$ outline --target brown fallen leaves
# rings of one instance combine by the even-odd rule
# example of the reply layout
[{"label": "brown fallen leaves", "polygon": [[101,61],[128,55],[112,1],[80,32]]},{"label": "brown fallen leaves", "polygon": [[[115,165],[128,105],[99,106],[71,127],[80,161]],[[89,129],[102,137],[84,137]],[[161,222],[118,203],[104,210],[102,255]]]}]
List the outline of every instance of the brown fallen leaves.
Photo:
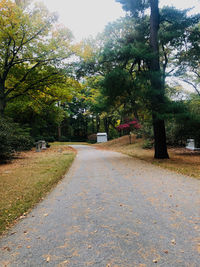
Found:
[{"label": "brown fallen leaves", "polygon": [[9,253],[11,251],[10,247],[6,247],[8,246],[4,247],[3,246],[3,250],[7,250]]},{"label": "brown fallen leaves", "polygon": [[174,246],[176,243],[175,239],[172,239],[171,242]]}]

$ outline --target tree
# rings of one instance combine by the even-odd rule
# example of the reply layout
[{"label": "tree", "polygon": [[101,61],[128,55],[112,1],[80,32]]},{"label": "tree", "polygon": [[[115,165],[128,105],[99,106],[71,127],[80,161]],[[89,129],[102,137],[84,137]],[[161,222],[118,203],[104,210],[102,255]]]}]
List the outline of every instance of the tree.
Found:
[{"label": "tree", "polygon": [[151,60],[150,64],[151,79],[150,77],[152,89],[154,91],[152,99],[153,124],[155,144],[155,156],[153,157],[160,159],[165,158],[169,158],[167,151],[166,139],[165,124],[163,119],[159,117],[159,113],[162,112],[163,106],[165,101],[164,98],[164,89],[162,85],[160,66],[160,59],[158,39],[158,33],[160,21],[159,22],[159,17],[158,0],[150,0],[151,11],[150,22],[150,44],[154,55]]},{"label": "tree", "polygon": [[49,88],[45,88],[42,92],[38,90],[28,91],[25,95],[15,98],[11,101],[8,102],[4,115],[9,117],[13,119],[15,123],[20,123],[20,125],[27,125],[31,130],[30,132],[32,137],[37,140],[42,138],[48,141],[59,138],[62,134],[62,127],[64,122],[68,116],[68,112],[64,108],[65,102],[71,102],[72,98],[77,95],[81,88],[81,86],[78,82],[71,78],[66,78],[64,85],[57,84]]},{"label": "tree", "polygon": [[150,20],[150,47],[153,55],[150,59],[149,66],[150,75],[151,91],[151,103],[153,123],[154,133],[155,149],[155,153],[154,157],[160,159],[169,158],[167,151],[166,138],[165,127],[164,120],[161,115],[165,101],[164,94],[164,89],[162,85],[160,66],[160,56],[158,40],[158,34],[160,22],[159,15],[158,0],[151,0],[147,1],[139,0],[131,1],[133,0],[117,0],[115,1],[120,2],[125,10],[130,12],[134,15],[141,18],[144,14],[144,10],[150,6],[151,11]]},{"label": "tree", "polygon": [[65,59],[68,59],[73,53],[70,43],[72,39],[72,34],[68,29],[54,25],[56,18],[55,14],[50,14],[42,5],[37,5],[32,9],[28,8],[28,1],[17,1],[14,3],[9,0],[1,0],[0,3],[0,114],[3,115],[6,106],[8,102],[20,96],[27,94],[27,92],[36,90],[45,91],[45,89],[57,84],[65,84],[66,71],[63,71],[65,63]]},{"label": "tree", "polygon": [[117,130],[121,132],[122,131],[128,132],[129,136],[130,144],[132,143],[131,136],[131,131],[133,130],[137,130],[141,128],[141,127],[137,120],[134,120],[136,119],[130,121],[130,119],[126,119],[125,123],[121,124],[118,127],[117,125]]}]

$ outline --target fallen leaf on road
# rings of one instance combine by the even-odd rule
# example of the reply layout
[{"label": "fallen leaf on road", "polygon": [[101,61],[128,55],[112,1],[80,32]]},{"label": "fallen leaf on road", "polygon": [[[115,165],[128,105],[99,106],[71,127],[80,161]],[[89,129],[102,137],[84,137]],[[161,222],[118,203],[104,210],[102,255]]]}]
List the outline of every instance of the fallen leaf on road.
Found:
[{"label": "fallen leaf on road", "polygon": [[47,213],[43,215],[45,216],[46,217],[50,214]]},{"label": "fallen leaf on road", "polygon": [[64,261],[57,266],[61,266],[59,267],[63,266],[66,266],[66,263],[68,266],[69,262],[70,261],[66,260]]},{"label": "fallen leaf on road", "polygon": [[4,247],[3,250],[7,250],[9,252],[12,250],[8,247]]},{"label": "fallen leaf on road", "polygon": [[168,254],[168,251],[166,250],[163,252],[166,254]]},{"label": "fallen leaf on road", "polygon": [[174,246],[176,243],[175,239],[174,238],[172,241],[171,239],[171,242]]},{"label": "fallen leaf on road", "polygon": [[13,232],[9,235],[13,235],[17,233],[16,232]]}]

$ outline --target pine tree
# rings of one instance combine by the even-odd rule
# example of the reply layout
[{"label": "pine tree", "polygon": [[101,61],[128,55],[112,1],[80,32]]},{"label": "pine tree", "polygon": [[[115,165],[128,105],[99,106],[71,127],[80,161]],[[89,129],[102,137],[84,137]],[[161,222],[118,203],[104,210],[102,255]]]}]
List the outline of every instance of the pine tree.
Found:
[{"label": "pine tree", "polygon": [[154,133],[155,149],[155,153],[154,157],[158,159],[162,159],[169,158],[167,150],[166,139],[165,125],[164,120],[162,117],[162,112],[165,102],[164,94],[164,90],[161,77],[160,62],[160,57],[158,41],[158,34],[160,21],[159,20],[159,15],[158,0],[151,0],[147,1],[143,0],[115,0],[122,4],[124,10],[131,12],[134,16],[143,17],[145,9],[150,7],[151,11],[150,20],[150,47],[152,51],[153,56],[150,60],[149,69],[150,73],[151,93],[151,104],[152,114]]}]

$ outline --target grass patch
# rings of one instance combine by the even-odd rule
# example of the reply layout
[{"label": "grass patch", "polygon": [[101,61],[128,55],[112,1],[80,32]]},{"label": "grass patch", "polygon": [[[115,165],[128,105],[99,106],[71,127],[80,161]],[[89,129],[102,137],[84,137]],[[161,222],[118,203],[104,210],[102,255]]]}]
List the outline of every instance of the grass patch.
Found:
[{"label": "grass patch", "polygon": [[137,139],[134,137],[132,137],[133,143],[129,145],[129,136],[124,136],[117,139],[104,143],[96,145],[96,148],[107,149],[123,153],[136,158],[143,160],[155,165],[168,169],[172,171],[199,179],[200,179],[200,152],[192,151],[188,150],[184,148],[168,148],[168,152],[171,159],[166,159],[162,160],[154,159],[154,149],[143,149],[142,147],[144,146],[145,140],[141,139]]},{"label": "grass patch", "polygon": [[29,210],[45,196],[58,182],[64,175],[70,166],[74,159],[76,154],[72,148],[64,146],[61,148],[55,145],[47,150],[38,153],[34,151],[24,152],[19,154],[18,158],[7,164],[0,165],[0,186],[1,190],[0,195],[0,233],[1,233],[18,218]]},{"label": "grass patch", "polygon": [[49,144],[52,146],[57,145],[91,145],[89,143],[85,142],[54,142]]}]

